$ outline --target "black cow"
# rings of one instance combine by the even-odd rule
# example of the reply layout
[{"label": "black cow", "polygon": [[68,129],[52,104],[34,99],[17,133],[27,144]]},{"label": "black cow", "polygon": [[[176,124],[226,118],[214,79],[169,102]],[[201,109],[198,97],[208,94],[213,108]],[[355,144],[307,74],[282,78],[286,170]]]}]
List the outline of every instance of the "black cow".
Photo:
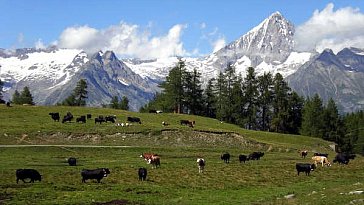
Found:
[{"label": "black cow", "polygon": [[314,156],[323,156],[327,158],[328,158],[328,154],[326,153],[317,153],[317,152],[312,155]]},{"label": "black cow", "polygon": [[249,153],[248,160],[260,160],[260,158],[264,156],[264,152],[254,152],[250,154]]},{"label": "black cow", "polygon": [[222,159],[225,163],[229,163],[230,159],[230,154],[229,153],[225,153],[221,155],[221,161]]},{"label": "black cow", "polygon": [[77,162],[76,158],[72,157],[70,157],[70,159],[69,157],[67,161],[69,165],[70,166],[76,166],[76,162]]},{"label": "black cow", "polygon": [[149,113],[157,113],[157,110],[153,109],[151,109],[150,108]]},{"label": "black cow", "polygon": [[136,117],[127,117],[127,121],[131,122],[135,122],[141,124],[142,124],[140,118]]},{"label": "black cow", "polygon": [[[25,183],[34,183],[34,181],[41,181],[41,177],[40,173],[36,170],[32,169],[17,169],[16,172],[16,182],[18,183],[19,180],[21,180]],[[29,180],[31,181],[27,182],[23,179],[31,179]]]},{"label": "black cow", "polygon": [[138,176],[140,181],[145,181],[147,176],[147,169],[143,167],[141,168],[139,168],[138,172]]},{"label": "black cow", "polygon": [[91,179],[96,179],[99,184],[100,182],[103,177],[107,177],[108,174],[110,174],[110,172],[108,168],[99,168],[92,170],[84,169],[81,171],[82,181],[84,183],[86,183],[86,180]]},{"label": "black cow", "polygon": [[240,164],[242,162],[246,163],[244,162],[248,160],[248,156],[244,155],[240,154],[242,155],[239,155],[239,160]]},{"label": "black cow", "polygon": [[81,116],[77,118],[76,117],[76,122],[79,122],[86,123],[86,116],[83,115]]},{"label": "black cow", "polygon": [[186,125],[190,127],[194,127],[195,123],[195,121],[187,120],[180,120],[180,124],[182,125]]},{"label": "black cow", "polygon": [[350,159],[353,159],[357,156],[354,154],[342,153],[338,153],[335,157],[333,161],[334,163],[345,164],[347,165],[349,163]]},{"label": "black cow", "polygon": [[95,124],[98,123],[103,124],[101,123],[106,121],[105,120],[103,116],[97,116],[99,117],[95,118]]},{"label": "black cow", "polygon": [[73,116],[70,112],[66,112],[68,113],[63,117],[62,123],[69,121],[67,122],[71,122],[73,118]]},{"label": "black cow", "polygon": [[315,164],[301,163],[297,163],[296,166],[297,174],[299,175],[300,172],[305,172],[306,176],[310,176],[309,175],[312,170],[313,172],[316,167]]},{"label": "black cow", "polygon": [[90,114],[85,115],[87,116],[87,119],[91,119],[92,117],[92,115]]},{"label": "black cow", "polygon": [[300,151],[301,157],[304,158],[308,155],[308,151],[306,150],[302,150],[304,151]]},{"label": "black cow", "polygon": [[48,114],[52,116],[51,117],[54,121],[58,121],[59,123],[60,117],[60,116],[58,112],[56,113],[51,112],[51,113]]},{"label": "black cow", "polygon": [[106,116],[105,118],[105,122],[111,121],[109,122],[115,123],[116,116]]}]

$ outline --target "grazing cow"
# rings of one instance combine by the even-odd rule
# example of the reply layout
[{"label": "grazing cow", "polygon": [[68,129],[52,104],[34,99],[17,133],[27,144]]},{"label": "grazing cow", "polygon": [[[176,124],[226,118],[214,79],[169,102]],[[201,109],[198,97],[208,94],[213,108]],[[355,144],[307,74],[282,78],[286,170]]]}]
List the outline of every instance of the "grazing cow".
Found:
[{"label": "grazing cow", "polygon": [[221,155],[221,161],[222,159],[225,163],[229,163],[230,159],[230,154],[229,153],[225,153]]},{"label": "grazing cow", "polygon": [[82,181],[84,183],[86,183],[86,180],[91,179],[96,179],[99,184],[100,182],[103,177],[107,177],[108,174],[110,174],[110,172],[108,168],[99,168],[92,170],[84,169],[81,171]]},{"label": "grazing cow", "polygon": [[248,159],[248,156],[244,155],[240,154],[242,155],[239,155],[239,161],[240,163],[243,162],[245,163]]},{"label": "grazing cow", "polygon": [[51,112],[51,113],[48,114],[52,116],[51,117],[54,121],[58,121],[59,123],[60,117],[60,116],[58,112],[56,113]]},{"label": "grazing cow", "polygon": [[145,181],[147,176],[147,169],[143,167],[141,168],[139,168],[138,172],[139,180],[141,181]]},{"label": "grazing cow", "polygon": [[310,172],[311,172],[312,170],[313,172],[316,167],[316,165],[315,164],[301,163],[297,163],[296,166],[297,174],[299,175],[300,172],[305,172],[306,176],[309,176]]},{"label": "grazing cow", "polygon": [[250,154],[249,153],[248,160],[260,160],[260,158],[264,156],[264,152],[254,152]]},{"label": "grazing cow", "polygon": [[327,166],[331,166],[331,164],[325,156],[313,156],[312,159],[314,162],[315,166],[317,166],[317,163],[321,163],[321,164],[323,168],[324,164]]},{"label": "grazing cow", "polygon": [[105,120],[103,116],[97,116],[99,117],[95,118],[95,125],[96,123],[103,124],[101,123],[106,121]]},{"label": "grazing cow", "polygon": [[339,162],[337,163],[341,164],[345,164],[347,165],[349,163],[350,159],[353,159],[357,156],[354,154],[343,153],[339,153],[335,156],[335,160],[334,158],[333,163]]},{"label": "grazing cow", "polygon": [[142,153],[140,156],[140,158],[142,158],[146,160],[147,161],[153,157],[154,156],[159,156],[157,154],[149,153]]},{"label": "grazing cow", "polygon": [[304,158],[308,155],[308,151],[306,150],[301,150],[303,151],[299,151],[300,154],[302,158]]},{"label": "grazing cow", "polygon": [[109,122],[115,123],[116,116],[106,116],[105,118],[105,122],[111,121]]},{"label": "grazing cow", "polygon": [[202,158],[198,158],[197,161],[198,166],[199,170],[199,173],[203,173],[205,165],[205,160]]},{"label": "grazing cow", "polygon": [[92,115],[90,114],[85,115],[87,116],[87,119],[91,119],[92,117]]},{"label": "grazing cow", "polygon": [[77,162],[76,158],[72,157],[71,157],[67,159],[67,161],[70,167],[71,166],[76,166],[76,162]]},{"label": "grazing cow", "polygon": [[127,117],[127,121],[131,122],[135,122],[141,124],[142,124],[140,118],[136,117]]},{"label": "grazing cow", "polygon": [[187,120],[180,120],[180,124],[182,125],[186,125],[193,128],[195,124],[195,121]]},{"label": "grazing cow", "polygon": [[164,120],[162,123],[163,126],[168,126],[169,124],[170,123],[166,123]]},{"label": "grazing cow", "polygon": [[151,109],[150,108],[149,113],[157,113],[157,110],[153,109]]},{"label": "grazing cow", "polygon": [[73,118],[73,116],[70,112],[66,112],[68,113],[63,117],[62,123],[69,121],[67,122],[71,122]]},{"label": "grazing cow", "polygon": [[312,155],[315,156],[323,156],[327,158],[328,158],[328,154],[326,153],[318,153],[316,152]]},{"label": "grazing cow", "polygon": [[148,160],[148,164],[151,164],[152,166],[152,168],[156,168],[160,167],[160,157],[158,155],[154,155],[149,159]]},{"label": "grazing cow", "polygon": [[[16,182],[18,185],[18,181],[21,180],[25,183],[34,183],[34,181],[41,181],[41,177],[40,173],[36,170],[32,169],[17,169],[16,172]],[[31,179],[29,180],[31,181],[27,182],[23,179]]]},{"label": "grazing cow", "polygon": [[81,116],[77,118],[76,119],[77,124],[79,122],[86,123],[86,116],[83,115]]}]

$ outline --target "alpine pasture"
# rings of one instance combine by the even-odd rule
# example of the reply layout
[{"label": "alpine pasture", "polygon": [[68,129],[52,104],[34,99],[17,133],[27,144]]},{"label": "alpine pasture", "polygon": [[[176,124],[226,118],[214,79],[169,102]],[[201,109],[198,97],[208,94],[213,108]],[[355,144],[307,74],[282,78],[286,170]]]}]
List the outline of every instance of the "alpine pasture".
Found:
[{"label": "alpine pasture", "polygon": [[[332,163],[335,153],[330,147],[332,143],[316,138],[246,130],[214,119],[188,115],[165,113],[137,113],[104,108],[41,106],[18,106],[8,107],[0,105],[0,204],[326,204],[364,204],[364,158],[359,155],[346,166]],[[308,176],[302,173],[298,177],[295,167],[296,162],[312,163],[311,158],[314,152],[328,153],[332,167],[319,167]],[[43,177],[41,182],[30,183],[16,182],[15,171],[24,168],[37,169]],[[99,183],[95,180],[89,180],[85,183],[81,182],[81,169],[109,168],[111,173]],[[161,167],[154,169],[139,156],[143,153],[154,153],[160,155]],[[265,152],[261,160],[252,160],[239,164],[238,154],[249,154],[255,151]],[[62,118],[69,110],[74,116],[72,122],[62,123],[53,121],[49,113],[58,111]],[[116,115],[116,123],[95,124],[94,118],[100,115]],[[128,127],[116,125],[126,122],[128,116],[141,118],[142,124],[133,123]],[[141,166],[148,169],[147,181],[138,181],[138,170]],[[199,173],[196,158],[204,158],[206,162],[204,173]],[[76,116],[91,114],[92,118],[83,123],[76,123]],[[180,120],[192,120],[196,122],[193,128],[180,124]],[[224,163],[219,156],[227,152],[231,155],[230,163]],[[78,166],[69,166],[66,160],[70,157],[76,157]],[[308,149],[308,155],[304,160],[299,153],[300,149]],[[162,126],[163,121],[169,126]]]}]

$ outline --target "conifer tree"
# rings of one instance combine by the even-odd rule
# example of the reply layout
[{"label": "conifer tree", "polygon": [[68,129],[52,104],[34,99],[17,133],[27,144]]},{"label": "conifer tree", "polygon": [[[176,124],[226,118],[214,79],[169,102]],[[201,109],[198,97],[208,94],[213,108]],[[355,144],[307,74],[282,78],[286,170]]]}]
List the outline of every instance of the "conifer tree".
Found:
[{"label": "conifer tree", "polygon": [[129,110],[129,99],[125,96],[123,96],[120,102],[120,106],[119,104],[120,109],[125,110]]},{"label": "conifer tree", "polygon": [[323,120],[322,116],[323,110],[322,101],[318,94],[315,94],[312,99],[307,99],[304,105],[303,110],[303,116],[301,134],[304,135],[309,136],[320,137],[320,139],[323,135]]},{"label": "conifer tree", "polygon": [[12,103],[17,104],[22,104],[21,101],[20,96],[20,92],[19,94],[18,90],[15,90],[15,91],[12,96]]},{"label": "conifer tree", "polygon": [[245,127],[248,129],[256,129],[256,122],[257,102],[258,93],[257,86],[257,81],[256,77],[255,70],[253,67],[249,67],[248,70],[246,77],[245,76],[243,84],[244,100],[245,113],[244,115]]},{"label": "conifer tree", "polygon": [[0,103],[5,103],[5,101],[3,99],[3,84],[4,86],[3,80],[2,82],[0,78]]},{"label": "conifer tree", "polygon": [[30,92],[29,87],[25,86],[23,89],[23,90],[20,95],[20,98],[21,104],[27,104],[34,105],[33,98],[33,97]]},{"label": "conifer tree", "polygon": [[77,83],[77,85],[74,91],[75,101],[75,106],[85,106],[86,104],[85,98],[86,100],[87,98],[87,84],[86,80],[82,79]]},{"label": "conifer tree", "polygon": [[271,74],[272,73],[264,73],[263,75],[258,77],[258,82],[257,86],[259,95],[258,97],[259,115],[260,119],[259,120],[260,129],[266,131],[269,129],[271,120],[272,118],[272,112],[273,92],[273,78]]},{"label": "conifer tree", "polygon": [[208,81],[205,91],[204,89],[204,103],[205,101],[204,108],[204,115],[211,118],[216,118],[216,100],[214,86],[215,88],[215,78],[213,78]]},{"label": "conifer tree", "polygon": [[225,119],[226,106],[229,106],[226,104],[227,98],[226,93],[226,82],[224,76],[224,75],[221,71],[216,81],[215,88],[215,100],[216,98],[215,104],[216,114],[216,118],[221,121],[224,121]]},{"label": "conifer tree", "polygon": [[110,107],[114,109],[119,109],[119,101],[118,96],[113,96],[110,102]]},{"label": "conifer tree", "polygon": [[186,87],[187,87],[185,95],[185,101],[188,102],[188,109],[190,110],[190,114],[197,115],[202,115],[203,111],[203,93],[202,84],[200,80],[201,76],[201,74],[196,70],[198,69],[194,69],[192,73],[186,73],[186,76],[190,76],[187,78],[190,80],[186,80],[187,84]]}]

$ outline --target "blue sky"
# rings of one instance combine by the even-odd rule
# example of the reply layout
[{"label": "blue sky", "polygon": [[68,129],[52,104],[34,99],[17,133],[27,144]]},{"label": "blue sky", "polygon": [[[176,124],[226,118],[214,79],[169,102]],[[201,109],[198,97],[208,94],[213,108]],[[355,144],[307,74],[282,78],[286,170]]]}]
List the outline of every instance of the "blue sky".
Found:
[{"label": "blue sky", "polygon": [[[331,10],[330,16],[334,18],[340,10],[344,10],[351,15],[358,16],[358,22],[362,23],[364,1],[358,0],[340,0],[335,1],[311,0],[229,0],[222,1],[202,0],[97,0],[11,0],[0,0],[0,48],[11,49],[25,47],[42,47],[54,44],[63,47],[87,49],[91,50],[100,49],[113,49],[120,55],[135,57],[155,57],[171,55],[171,52],[177,55],[197,56],[210,53],[218,47],[235,40],[257,25],[272,13],[278,11],[296,26],[301,29],[310,28],[308,22],[316,20],[312,18],[316,9],[321,16],[326,17],[324,10]],[[360,26],[353,29],[360,33],[364,33]],[[340,36],[342,42],[349,35]],[[337,25],[344,25],[340,21]],[[105,38],[112,39],[105,42]],[[325,34],[326,37],[334,34]]]}]

